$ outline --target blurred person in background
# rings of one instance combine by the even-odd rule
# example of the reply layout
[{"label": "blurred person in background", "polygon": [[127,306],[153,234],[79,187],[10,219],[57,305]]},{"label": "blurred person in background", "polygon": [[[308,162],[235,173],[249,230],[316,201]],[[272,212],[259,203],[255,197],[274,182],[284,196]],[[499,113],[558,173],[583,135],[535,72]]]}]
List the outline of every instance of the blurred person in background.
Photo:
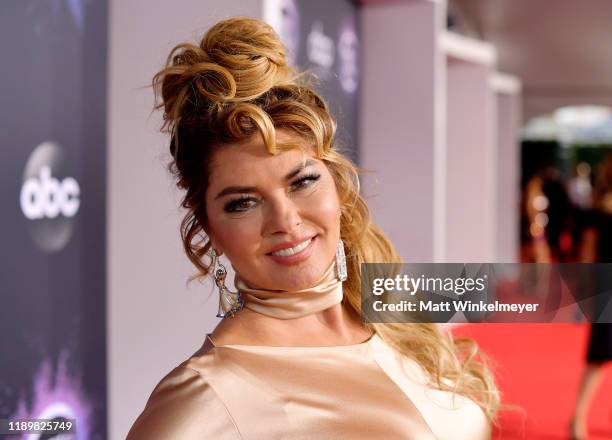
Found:
[{"label": "blurred person in background", "polygon": [[569,261],[571,252],[571,242],[568,242],[568,224],[570,217],[570,205],[567,193],[557,168],[551,164],[547,164],[540,169],[531,177],[527,181],[523,188],[521,230],[522,249],[521,262],[548,263]]},{"label": "blurred person in background", "polygon": [[[402,262],[392,243],[370,220],[370,210],[359,192],[357,168],[336,150],[334,140],[336,125],[324,100],[290,66],[278,35],[263,21],[240,17],[217,22],[197,44],[181,43],[169,55],[166,67],[154,77],[154,85],[161,94],[165,123],[171,134],[172,171],[185,194],[182,205],[187,211],[181,230],[185,251],[201,277],[212,276],[220,294],[219,315],[223,319],[196,353],[160,381],[128,435],[128,440],[161,439],[390,438],[474,440],[488,439],[500,400],[491,372],[479,359],[473,340],[452,339],[434,324],[376,324],[360,321],[361,262]],[[227,272],[218,258],[224,254],[235,269],[235,293],[225,285]]]},{"label": "blurred person in background", "polygon": [[[584,229],[580,261],[586,263],[612,263],[612,153],[608,153],[600,165],[593,193],[592,208],[589,225]],[[595,323],[591,325],[586,359],[587,363],[583,373],[577,398],[573,417],[570,428],[573,439],[587,439],[587,417],[590,404],[602,379],[604,364],[612,360],[612,324],[604,323]],[[607,273],[603,276],[608,277],[612,274]]]},{"label": "blurred person in background", "polygon": [[580,262],[582,257],[581,254],[583,247],[583,239],[585,235],[585,230],[591,226],[593,194],[591,165],[586,162],[580,162],[574,167],[572,176],[567,183],[567,192],[571,206],[571,212],[570,219],[571,225],[570,229],[572,232],[570,237],[572,245],[572,261]]}]

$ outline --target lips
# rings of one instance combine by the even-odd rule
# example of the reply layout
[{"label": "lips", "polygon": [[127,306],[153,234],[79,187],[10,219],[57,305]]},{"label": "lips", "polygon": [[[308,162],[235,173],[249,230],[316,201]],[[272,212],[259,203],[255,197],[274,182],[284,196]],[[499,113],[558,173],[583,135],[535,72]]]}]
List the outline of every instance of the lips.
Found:
[{"label": "lips", "polygon": [[300,252],[308,246],[312,240],[313,239],[308,239],[304,241],[293,247],[282,249],[275,252],[271,253],[271,255],[278,256],[288,256],[296,254]]},{"label": "lips", "polygon": [[287,266],[298,264],[308,259],[313,252],[314,246],[317,236],[312,236],[314,237],[299,240],[290,244],[279,245],[276,250],[267,254],[268,257],[276,263]]},{"label": "lips", "polygon": [[[289,242],[285,242],[278,245],[274,247],[269,251],[267,255],[275,254],[280,251],[291,250],[303,245],[308,245],[308,241],[313,239],[317,236],[315,235],[309,237],[305,237]],[[297,253],[296,251],[292,253]]]}]

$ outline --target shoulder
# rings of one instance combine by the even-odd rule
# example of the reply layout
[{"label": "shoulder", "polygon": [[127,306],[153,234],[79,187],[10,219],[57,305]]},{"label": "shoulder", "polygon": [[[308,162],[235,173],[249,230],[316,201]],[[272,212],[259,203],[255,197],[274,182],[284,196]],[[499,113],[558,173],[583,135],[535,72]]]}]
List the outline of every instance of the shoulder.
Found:
[{"label": "shoulder", "polygon": [[175,438],[190,439],[212,438],[219,439],[239,439],[240,435],[224,403],[201,372],[191,367],[193,363],[191,359],[184,362],[169,373],[157,384],[148,400],[144,409],[131,428],[127,436],[127,440],[136,440],[145,439],[149,440]]}]

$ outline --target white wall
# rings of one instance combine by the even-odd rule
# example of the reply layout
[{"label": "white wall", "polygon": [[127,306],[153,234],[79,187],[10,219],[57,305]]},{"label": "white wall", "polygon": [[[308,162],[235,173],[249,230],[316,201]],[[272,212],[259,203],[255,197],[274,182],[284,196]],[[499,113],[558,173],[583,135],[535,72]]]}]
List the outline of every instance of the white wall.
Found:
[{"label": "white wall", "polygon": [[363,7],[361,14],[363,41],[363,74],[360,116],[360,150],[361,166],[369,171],[362,178],[364,194],[373,214],[374,221],[382,227],[405,260],[415,262],[439,261],[444,258],[436,249],[436,239],[443,245],[444,223],[444,173],[439,173],[435,167],[444,167],[444,158],[439,155],[444,149],[443,110],[445,89],[437,86],[443,79],[443,60],[437,47],[443,7],[434,1],[410,1]]},{"label": "white wall", "polygon": [[447,178],[446,257],[448,262],[474,262],[487,263],[495,260],[495,245],[497,240],[495,224],[496,216],[495,204],[497,179],[494,135],[495,111],[494,95],[490,88],[488,79],[491,74],[491,66],[449,58],[447,69]]},{"label": "white wall", "polygon": [[205,336],[216,324],[217,297],[210,287],[194,283],[187,289],[184,282],[194,271],[183,254],[179,233],[181,213],[178,209],[179,197],[164,167],[167,160],[167,137],[159,133],[160,114],[151,115],[153,96],[151,89],[146,87],[174,45],[185,40],[197,41],[208,27],[220,19],[235,15],[261,16],[261,0],[243,0],[237,3],[218,0],[179,0],[153,3],[143,0],[110,0],[109,60],[108,233],[109,246],[108,250],[109,438],[115,439],[124,438],[156,383],[167,373],[199,348]]},{"label": "white wall", "polygon": [[519,242],[520,196],[519,192],[520,184],[520,151],[519,136],[521,124],[521,101],[519,93],[496,92],[497,112],[497,170],[498,178],[496,206],[497,224],[497,243],[496,262],[519,262]]}]

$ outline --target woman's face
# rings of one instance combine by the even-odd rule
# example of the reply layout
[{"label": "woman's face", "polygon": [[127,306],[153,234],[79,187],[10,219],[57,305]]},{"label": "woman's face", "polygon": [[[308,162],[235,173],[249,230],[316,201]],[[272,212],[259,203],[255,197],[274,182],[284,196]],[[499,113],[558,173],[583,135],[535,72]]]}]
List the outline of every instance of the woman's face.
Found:
[{"label": "woman's face", "polygon": [[[211,163],[209,185],[206,195],[207,231],[214,248],[226,255],[235,269],[250,287],[280,290],[297,290],[314,286],[331,264],[334,258],[340,234],[340,204],[334,180],[324,163],[314,157],[308,148],[302,150],[297,148],[271,155],[266,149],[261,138],[257,136],[250,143],[225,145],[216,152]],[[280,131],[276,138],[285,141],[291,138]]]}]

